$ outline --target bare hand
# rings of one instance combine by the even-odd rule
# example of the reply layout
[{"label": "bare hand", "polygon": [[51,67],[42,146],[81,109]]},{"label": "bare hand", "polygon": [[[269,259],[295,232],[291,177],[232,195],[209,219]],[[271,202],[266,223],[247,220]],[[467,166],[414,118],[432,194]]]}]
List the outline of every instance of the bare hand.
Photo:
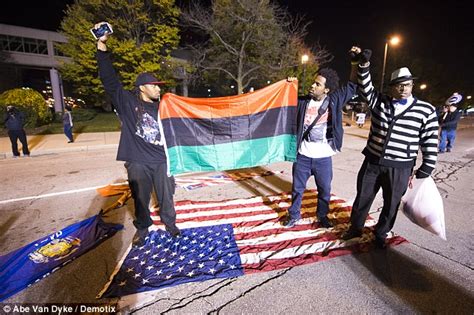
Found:
[{"label": "bare hand", "polygon": [[288,82],[292,82],[297,80],[297,77],[288,77],[287,80]]}]

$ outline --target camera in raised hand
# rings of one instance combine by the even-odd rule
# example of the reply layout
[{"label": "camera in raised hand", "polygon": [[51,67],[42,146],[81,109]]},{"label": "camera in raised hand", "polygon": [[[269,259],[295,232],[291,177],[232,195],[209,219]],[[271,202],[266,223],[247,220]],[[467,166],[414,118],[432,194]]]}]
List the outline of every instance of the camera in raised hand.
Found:
[{"label": "camera in raised hand", "polygon": [[95,27],[91,29],[90,30],[93,35],[95,39],[99,39],[105,35],[109,35],[113,33],[113,31],[112,27],[109,23],[105,22],[103,23],[102,23],[97,27]]}]

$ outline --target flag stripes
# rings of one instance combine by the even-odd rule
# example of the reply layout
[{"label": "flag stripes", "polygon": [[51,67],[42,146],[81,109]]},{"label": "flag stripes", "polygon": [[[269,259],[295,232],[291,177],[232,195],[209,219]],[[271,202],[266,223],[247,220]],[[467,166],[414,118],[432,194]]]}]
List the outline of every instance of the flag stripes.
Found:
[{"label": "flag stripes", "polygon": [[[177,224],[182,229],[223,224],[232,224],[237,245],[239,249],[243,266],[245,272],[270,270],[314,262],[319,260],[346,254],[351,252],[363,250],[372,239],[368,230],[361,239],[346,241],[340,240],[340,233],[348,227],[351,207],[342,199],[335,196],[331,196],[329,217],[336,226],[331,229],[320,228],[316,218],[317,192],[313,190],[309,190],[304,193],[301,210],[302,218],[293,228],[284,228],[279,222],[291,204],[291,195],[287,193],[271,196],[262,196],[236,200],[229,200],[217,202],[189,201],[176,203]],[[151,215],[155,224],[160,224],[158,211],[154,210]],[[406,240],[397,236],[388,243],[398,244]],[[377,223],[370,217],[366,222],[366,226],[371,227]]]}]

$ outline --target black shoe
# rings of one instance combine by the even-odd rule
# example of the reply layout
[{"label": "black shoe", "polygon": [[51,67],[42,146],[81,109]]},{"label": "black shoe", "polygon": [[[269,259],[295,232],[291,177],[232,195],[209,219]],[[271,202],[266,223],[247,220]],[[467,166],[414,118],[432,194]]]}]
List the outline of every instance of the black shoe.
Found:
[{"label": "black shoe", "polygon": [[137,230],[133,238],[132,243],[135,246],[140,247],[146,244],[146,238],[147,240],[149,233],[148,228],[144,229],[137,229]]},{"label": "black shoe", "polygon": [[292,218],[288,217],[287,219],[282,222],[282,226],[286,228],[291,228],[295,226],[295,224],[300,220],[296,218]]},{"label": "black shoe", "polygon": [[69,140],[68,143],[73,143],[74,141],[73,140]]},{"label": "black shoe", "polygon": [[362,232],[360,231],[349,229],[349,230],[342,234],[341,237],[342,240],[349,240],[355,238],[361,237],[362,236]]},{"label": "black shoe", "polygon": [[385,239],[381,239],[376,237],[374,240],[374,242],[375,248],[380,249],[386,249],[387,245],[385,241]]},{"label": "black shoe", "polygon": [[449,148],[445,151],[447,152],[451,152],[451,149]]},{"label": "black shoe", "polygon": [[173,238],[179,237],[181,235],[181,231],[175,226],[171,227],[166,226],[165,229],[170,233]]},{"label": "black shoe", "polygon": [[318,221],[320,226],[325,228],[329,228],[333,227],[333,224],[331,223],[327,217],[321,217],[323,218],[318,218]]}]

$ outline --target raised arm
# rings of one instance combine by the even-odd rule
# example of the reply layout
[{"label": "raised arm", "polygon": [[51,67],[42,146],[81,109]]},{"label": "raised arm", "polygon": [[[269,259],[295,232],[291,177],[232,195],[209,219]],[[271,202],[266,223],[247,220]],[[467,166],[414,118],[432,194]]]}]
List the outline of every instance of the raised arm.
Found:
[{"label": "raised arm", "polygon": [[[113,66],[112,61],[110,56],[110,52],[107,51],[107,47],[106,43],[110,35],[106,34],[97,40],[97,48],[98,50],[96,54],[99,72],[99,76],[103,84],[104,88],[106,92],[111,98],[118,111],[120,111],[120,107],[121,103],[120,100],[124,91],[123,87]],[[98,23],[93,27],[97,28],[103,23]]]},{"label": "raised arm", "polygon": [[358,68],[358,81],[360,93],[367,102],[371,108],[375,105],[379,94],[375,89],[373,85],[370,73],[370,59],[372,51],[368,49],[364,49],[360,55],[360,62]]}]

